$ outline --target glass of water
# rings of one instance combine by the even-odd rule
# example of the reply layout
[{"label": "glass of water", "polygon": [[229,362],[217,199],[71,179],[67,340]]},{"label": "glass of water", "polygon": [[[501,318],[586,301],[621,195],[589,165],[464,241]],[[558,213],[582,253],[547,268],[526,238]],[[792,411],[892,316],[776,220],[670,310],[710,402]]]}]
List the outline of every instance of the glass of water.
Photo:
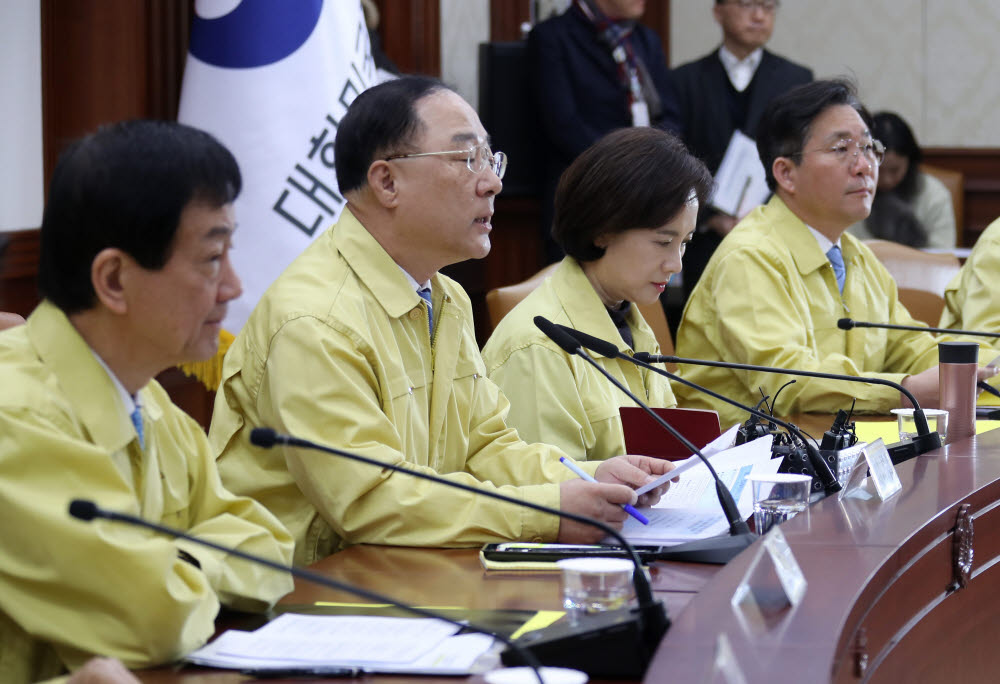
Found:
[{"label": "glass of water", "polygon": [[776,524],[786,521],[807,508],[812,484],[811,476],[802,474],[777,473],[766,475],[752,475],[748,477],[752,486],[754,505],[754,521],[757,534],[764,535]]},{"label": "glass of water", "polygon": [[[918,435],[914,418],[914,408],[898,408],[891,411],[897,418],[899,438],[902,441],[911,440]],[[942,443],[945,444],[948,428],[948,411],[940,409],[923,409],[930,431],[939,433]]]},{"label": "glass of water", "polygon": [[571,621],[576,621],[584,615],[623,608],[635,598],[632,577],[635,567],[631,560],[616,558],[568,558],[556,562],[562,572],[563,604]]}]

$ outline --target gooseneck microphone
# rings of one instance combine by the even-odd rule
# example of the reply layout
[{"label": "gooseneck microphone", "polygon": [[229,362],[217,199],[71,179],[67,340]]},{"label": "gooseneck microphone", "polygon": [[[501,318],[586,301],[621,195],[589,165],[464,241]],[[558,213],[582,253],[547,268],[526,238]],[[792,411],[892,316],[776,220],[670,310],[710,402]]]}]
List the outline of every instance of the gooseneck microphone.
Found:
[{"label": "gooseneck microphone", "polygon": [[539,671],[540,664],[534,655],[509,638],[487,629],[479,627],[465,621],[458,621],[430,610],[405,604],[379,593],[344,583],[305,569],[284,565],[273,560],[232,547],[225,546],[131,514],[103,509],[92,501],[83,499],[73,499],[67,510],[72,517],[88,522],[99,518],[146,528],[171,537],[182,539],[285,573],[317,585],[354,594],[375,603],[388,604],[420,617],[431,618],[493,637],[517,652],[534,671],[539,684],[544,684]]},{"label": "gooseneck microphone", "polygon": [[994,338],[1000,338],[1000,333],[996,333],[980,331],[959,330],[953,329],[922,326],[912,326],[896,324],[865,322],[856,321],[849,318],[840,318],[837,323],[838,328],[845,330],[850,330],[854,328],[863,328],[886,329],[902,330],[922,332],[939,333],[955,335],[978,336]]},{"label": "gooseneck microphone", "polygon": [[673,381],[683,384],[784,428],[801,442],[827,496],[841,490],[841,485],[814,444],[810,443],[796,426],[715,392],[667,371],[656,367],[644,360],[649,355],[643,351],[631,356],[621,353],[613,343],[565,326],[558,326],[583,346],[592,351],[606,357],[621,359],[661,375]]},{"label": "gooseneck microphone", "polygon": [[536,316],[533,320],[536,326],[563,350],[570,354],[580,356],[627,396],[705,464],[715,482],[717,496],[730,528],[730,536],[713,538],[672,547],[662,558],[672,560],[686,560],[692,562],[725,563],[753,542],[755,538],[740,514],[731,494],[709,461],[698,448],[602,367],[582,348],[581,344],[562,328],[541,316]]},{"label": "gooseneck microphone", "polygon": [[562,621],[544,629],[528,632],[517,640],[517,647],[500,655],[506,665],[523,663],[522,650],[530,651],[542,664],[577,669],[599,678],[637,678],[642,676],[655,650],[670,624],[663,602],[656,600],[636,550],[620,532],[599,520],[526,501],[361,455],[259,427],[251,431],[250,440],[253,445],[268,448],[279,445],[315,450],[427,480],[522,507],[528,508],[597,528],[620,543],[635,567],[633,581],[638,605],[636,609],[625,609],[586,616],[581,624],[571,625]]},{"label": "gooseneck microphone", "polygon": [[668,363],[698,365],[785,375],[790,375],[882,385],[892,387],[908,398],[914,408],[914,420],[918,435],[910,442],[904,442],[894,449],[889,449],[894,464],[898,464],[908,459],[941,447],[941,440],[939,434],[930,430],[924,413],[913,394],[900,384],[881,378],[876,378],[762,366],[738,363],[706,360],[665,355],[652,355],[644,352],[636,353],[635,358],[648,363]]}]

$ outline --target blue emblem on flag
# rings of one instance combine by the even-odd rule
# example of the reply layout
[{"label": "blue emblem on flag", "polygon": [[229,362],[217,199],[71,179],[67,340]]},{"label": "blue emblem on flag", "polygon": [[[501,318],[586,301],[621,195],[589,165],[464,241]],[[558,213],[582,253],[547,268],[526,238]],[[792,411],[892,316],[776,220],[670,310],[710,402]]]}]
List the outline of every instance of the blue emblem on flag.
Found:
[{"label": "blue emblem on flag", "polygon": [[323,0],[243,0],[234,10],[218,18],[206,19],[195,16],[192,25],[189,52],[198,59],[215,66],[229,68],[250,68],[264,66],[278,61],[290,55],[306,42],[316,26],[322,10]]}]

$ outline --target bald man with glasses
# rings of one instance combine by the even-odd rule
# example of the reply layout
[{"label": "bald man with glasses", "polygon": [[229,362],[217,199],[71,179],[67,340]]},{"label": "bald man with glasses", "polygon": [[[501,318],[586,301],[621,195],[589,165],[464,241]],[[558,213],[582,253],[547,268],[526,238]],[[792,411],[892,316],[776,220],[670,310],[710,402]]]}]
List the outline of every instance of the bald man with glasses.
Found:
[{"label": "bald man with glasses", "polygon": [[[677,346],[678,356],[889,379],[909,389],[924,408],[938,406],[937,342],[947,339],[924,332],[859,329],[840,331],[836,322],[841,318],[914,326],[918,324],[898,300],[896,283],[868,247],[844,231],[869,213],[885,148],[870,136],[870,116],[858,99],[851,84],[841,81],[819,81],[795,89],[774,101],[764,114],[756,144],[774,197],[745,217],[720,245],[691,296],[679,328]],[[854,406],[857,412],[886,413],[904,400],[892,387],[799,377],[776,396],[774,415],[788,415],[806,412],[831,413]],[[791,377],[688,365],[681,370],[685,378],[750,405],[760,400],[759,388],[772,395]],[[747,414],[682,387],[675,388],[681,406],[717,409],[725,424],[745,420]]]},{"label": "bald man with glasses", "polygon": [[[469,298],[458,284],[437,272],[446,265],[489,254],[494,198],[500,191],[507,157],[493,150],[475,111],[453,91],[434,79],[407,76],[366,90],[352,104],[340,125],[335,144],[337,180],[348,204],[338,222],[317,239],[266,292],[227,355],[210,433],[226,486],[258,499],[282,520],[296,539],[295,563],[308,564],[349,544],[370,543],[416,546],[469,546],[503,540],[595,542],[601,532],[521,507],[339,457],[289,448],[259,449],[248,444],[252,427],[264,426],[459,483],[622,525],[625,514],[620,505],[638,500],[633,490],[670,468],[661,460],[630,456],[579,465],[598,482],[580,480],[558,460],[564,453],[548,445],[524,443],[505,422],[509,403],[487,377],[476,341]],[[660,492],[654,491],[640,503],[655,503]]]}]

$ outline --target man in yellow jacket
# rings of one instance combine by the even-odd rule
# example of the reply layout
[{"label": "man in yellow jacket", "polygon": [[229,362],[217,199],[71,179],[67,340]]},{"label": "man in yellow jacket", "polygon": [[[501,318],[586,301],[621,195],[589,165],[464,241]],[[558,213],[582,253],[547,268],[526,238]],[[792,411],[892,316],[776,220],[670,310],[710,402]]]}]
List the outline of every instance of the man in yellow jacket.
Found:
[{"label": "man in yellow jacket", "polygon": [[[681,356],[859,376],[879,377],[902,383],[924,407],[938,406],[937,342],[931,333],[869,329],[839,330],[839,318],[919,326],[898,299],[896,283],[870,250],[844,231],[869,213],[885,148],[870,136],[869,116],[848,82],[819,81],[796,88],[772,102],[763,117],[756,141],[773,199],[746,216],[715,252],[687,305],[678,331],[677,354]],[[889,387],[800,377],[777,395],[776,416],[808,412],[831,413],[855,403],[857,412],[885,412],[901,403],[900,393]],[[690,365],[682,368],[683,377],[750,405],[760,400],[759,387],[771,395],[793,377]],[[676,386],[680,406],[717,409],[725,425],[747,419],[746,413],[683,386]]]},{"label": "man in yellow jacket", "polygon": [[233,495],[222,486],[208,442],[199,425],[173,404],[152,376],[173,364],[213,356],[226,303],[241,292],[227,255],[234,224],[231,202],[240,189],[240,174],[232,155],[208,134],[175,123],[139,121],[107,127],[67,149],[54,171],[42,224],[39,281],[44,299],[24,324],[0,332],[0,640],[0,682],[31,682],[77,668],[93,655],[115,656],[132,668],[171,662],[203,644],[213,633],[220,602],[243,610],[264,610],[292,588],[291,578],[182,540],[113,522],[76,520],[66,512],[70,501],[78,497],[284,563],[291,560],[292,540],[276,518],[253,500]]},{"label": "man in yellow jacket", "polygon": [[[960,271],[945,288],[945,308],[942,313],[940,326],[955,329],[1000,333],[1000,218],[991,223],[978,238],[969,257]],[[1000,350],[1000,339],[985,340]]]},{"label": "man in yellow jacket", "polygon": [[250,429],[264,426],[422,472],[620,525],[624,517],[621,506],[636,498],[632,489],[670,468],[668,463],[639,456],[580,465],[600,482],[585,482],[559,463],[558,448],[524,442],[504,423],[509,403],[487,376],[476,342],[469,298],[458,284],[437,272],[444,266],[489,253],[493,198],[500,190],[506,157],[489,149],[487,134],[473,109],[455,93],[431,78],[405,77],[366,90],[353,103],[340,124],[335,147],[337,180],[348,205],[337,223],[318,238],[266,292],[226,356],[210,432],[226,485],[261,501],[286,524],[296,540],[296,563],[309,563],[354,542],[423,546],[460,546],[500,540],[596,541],[600,531],[496,500],[331,455],[289,448],[266,451],[249,445]]}]

